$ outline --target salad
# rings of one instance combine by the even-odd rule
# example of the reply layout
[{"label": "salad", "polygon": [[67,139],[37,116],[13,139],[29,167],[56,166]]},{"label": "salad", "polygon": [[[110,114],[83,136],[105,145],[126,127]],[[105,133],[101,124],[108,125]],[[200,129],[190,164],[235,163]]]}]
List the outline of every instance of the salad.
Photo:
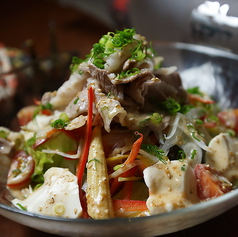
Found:
[{"label": "salad", "polygon": [[92,48],[84,60],[74,57],[70,68],[72,72],[68,80],[64,82],[57,91],[45,92],[40,101],[35,100],[34,105],[21,109],[16,116],[21,126],[18,132],[1,126],[0,139],[1,143],[0,158],[8,157],[11,162],[6,184],[13,197],[12,203],[15,207],[29,212],[58,217],[103,219],[125,217],[135,217],[155,215],[186,207],[215,198],[235,189],[238,176],[238,142],[237,138],[238,128],[238,109],[221,110],[215,101],[197,87],[184,89],[176,66],[163,67],[163,58],[155,53],[151,44],[133,29],[106,33]]}]

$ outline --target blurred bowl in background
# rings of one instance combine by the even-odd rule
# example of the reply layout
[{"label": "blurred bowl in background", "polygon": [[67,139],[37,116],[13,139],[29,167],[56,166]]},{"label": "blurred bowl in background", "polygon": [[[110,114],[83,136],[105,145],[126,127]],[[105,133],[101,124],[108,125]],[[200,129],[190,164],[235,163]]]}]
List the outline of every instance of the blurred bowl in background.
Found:
[{"label": "blurred bowl in background", "polygon": [[4,126],[15,130],[19,130],[19,125],[16,119],[17,112],[23,107],[34,104],[34,99],[39,100],[44,92],[56,90],[70,75],[70,71],[69,67],[71,63],[72,57],[78,55],[74,52],[68,52],[51,54],[48,58],[37,58],[36,56],[32,55],[27,52],[20,49],[12,48],[3,45],[0,49],[0,111],[1,109],[0,118],[0,126]]}]

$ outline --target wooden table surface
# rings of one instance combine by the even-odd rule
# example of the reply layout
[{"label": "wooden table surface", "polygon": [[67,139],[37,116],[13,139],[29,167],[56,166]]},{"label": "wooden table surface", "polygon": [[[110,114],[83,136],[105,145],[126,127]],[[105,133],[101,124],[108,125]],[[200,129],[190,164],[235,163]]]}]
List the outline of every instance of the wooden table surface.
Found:
[{"label": "wooden table surface", "polygon": [[[104,34],[113,29],[110,29],[86,14],[77,10],[60,6],[56,2],[48,0],[35,1],[27,0],[16,1],[12,0],[5,1],[0,10],[0,41],[7,46],[22,48],[25,41],[31,39],[34,41],[35,49],[38,56],[48,56],[50,47],[49,28],[49,22],[54,22],[56,28],[57,46],[59,51],[68,51],[75,50],[79,52],[82,57],[89,53],[92,45]],[[166,235],[166,237],[183,237],[220,236],[232,237],[238,236],[238,230],[237,226],[238,218],[238,207],[236,207],[211,220],[197,226],[172,234]],[[42,236],[47,237],[56,237],[56,235],[41,232],[28,227],[24,226],[0,216],[0,237],[38,237]]]}]

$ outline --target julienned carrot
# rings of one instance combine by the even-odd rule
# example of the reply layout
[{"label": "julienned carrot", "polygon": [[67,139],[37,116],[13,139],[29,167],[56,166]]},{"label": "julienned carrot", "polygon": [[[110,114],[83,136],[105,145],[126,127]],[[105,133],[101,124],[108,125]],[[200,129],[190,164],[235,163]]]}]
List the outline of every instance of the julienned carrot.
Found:
[{"label": "julienned carrot", "polygon": [[84,174],[85,166],[87,161],[89,150],[91,140],[92,132],[92,120],[93,110],[94,94],[93,89],[91,86],[88,90],[88,115],[86,127],[85,137],[85,141],[83,149],[77,168],[77,174],[79,189],[81,189],[83,176]]},{"label": "julienned carrot", "polygon": [[138,138],[134,144],[133,143],[132,149],[128,157],[124,163],[124,164],[128,164],[134,161],[136,158],[139,152],[143,139],[143,135],[141,133],[137,132],[135,132],[135,135],[139,135],[141,137],[139,138]]},{"label": "julienned carrot", "polygon": [[[132,149],[128,157],[124,163],[124,164],[128,164],[134,161],[136,158],[139,152],[143,139],[143,135],[141,133],[137,132],[135,134],[140,136],[134,143],[132,147]],[[115,178],[112,183],[111,186],[111,195],[113,196],[117,192],[119,188],[122,184],[122,183],[118,181],[118,178]],[[129,173],[127,172],[121,175],[123,177],[127,177]]]},{"label": "julienned carrot", "polygon": [[125,200],[113,199],[113,203],[114,211],[116,212],[121,210],[121,211],[126,212],[130,212],[141,211],[139,212],[147,211],[148,209],[146,203],[146,201],[136,200]]},{"label": "julienned carrot", "polygon": [[[121,195],[120,196],[121,199],[125,199],[130,200],[132,195],[133,182],[135,181],[126,181],[123,186]],[[124,177],[127,176],[125,177],[130,177],[134,176],[136,172],[138,167],[133,167],[133,168],[127,171]]]}]

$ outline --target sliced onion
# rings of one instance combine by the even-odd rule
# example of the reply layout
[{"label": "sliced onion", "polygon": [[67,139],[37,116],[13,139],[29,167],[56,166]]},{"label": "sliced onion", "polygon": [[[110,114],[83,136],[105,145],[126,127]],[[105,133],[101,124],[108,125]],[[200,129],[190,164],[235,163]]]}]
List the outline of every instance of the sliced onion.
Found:
[{"label": "sliced onion", "polygon": [[150,154],[147,152],[141,149],[139,150],[139,154],[140,154],[146,157],[152,162],[157,163],[159,161],[158,157],[155,156]]},{"label": "sliced onion", "polygon": [[109,179],[118,177],[119,176],[125,172],[133,168],[134,167],[139,165],[143,163],[139,160],[136,160],[128,164],[122,164],[122,166],[114,172],[109,175]]},{"label": "sliced onion", "polygon": [[168,136],[165,136],[166,139],[168,139],[172,138],[172,135],[173,137],[178,127],[180,119],[181,119],[181,114],[179,113],[178,112],[173,123],[172,129],[170,131]]},{"label": "sliced onion", "polygon": [[[196,143],[192,142],[186,142],[185,144],[181,146],[181,147],[185,153],[186,155],[187,158],[188,156],[189,161],[193,168],[196,164],[200,164],[202,161],[202,150]],[[196,153],[193,159],[191,159],[191,155],[194,149],[195,151],[196,149]]]},{"label": "sliced onion", "polygon": [[198,141],[198,140],[192,137],[196,144],[204,150],[206,151],[210,151],[210,148],[205,144],[203,140]]}]

